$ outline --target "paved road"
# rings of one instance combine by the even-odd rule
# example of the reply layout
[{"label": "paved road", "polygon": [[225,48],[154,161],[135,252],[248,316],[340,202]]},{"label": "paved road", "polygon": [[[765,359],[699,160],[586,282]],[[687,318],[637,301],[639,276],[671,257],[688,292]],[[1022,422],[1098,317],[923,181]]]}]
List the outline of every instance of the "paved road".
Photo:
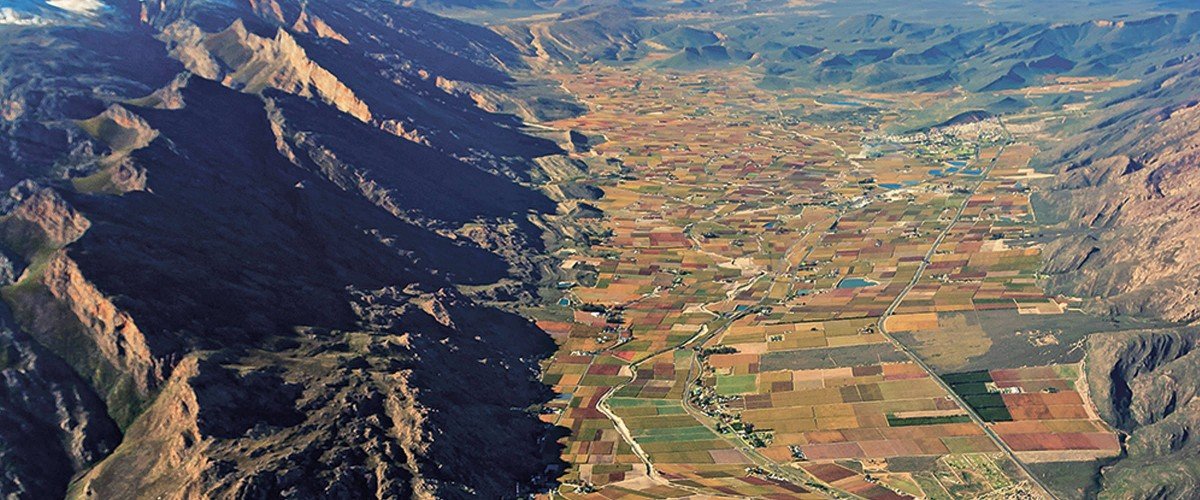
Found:
[{"label": "paved road", "polygon": [[985,433],[999,449],[1003,451],[1040,491],[1039,493],[1050,499],[1056,498],[1045,486],[1018,458],[1015,454],[986,423],[962,398],[958,396],[944,380],[913,351],[890,335],[886,330],[885,322],[903,301],[907,294],[915,287],[941,243],[961,218],[971,198],[987,178],[1005,150],[1003,146],[981,174],[980,178],[972,187],[954,217],[934,241],[911,280],[880,317],[877,323],[877,330],[899,350],[905,354],[932,377],[969,416],[971,420],[981,427]]}]

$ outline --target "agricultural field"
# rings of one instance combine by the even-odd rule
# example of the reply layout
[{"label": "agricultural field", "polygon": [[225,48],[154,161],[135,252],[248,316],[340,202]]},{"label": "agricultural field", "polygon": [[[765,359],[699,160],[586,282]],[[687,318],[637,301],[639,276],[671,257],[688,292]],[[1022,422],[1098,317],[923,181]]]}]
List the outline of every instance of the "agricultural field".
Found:
[{"label": "agricultural field", "polygon": [[1082,375],[1078,365],[1055,365],[1038,367],[967,372],[946,375],[942,377],[983,419],[990,423],[993,430],[1025,462],[1050,462],[1094,459],[1116,456],[1121,450],[1118,435],[1092,411],[1086,393],[1079,390]]},{"label": "agricultural field", "polygon": [[[684,496],[698,494],[787,498],[836,495],[873,499],[1037,496],[1042,487],[1020,463],[1096,459],[1119,451],[1116,435],[1097,418],[1077,386],[1080,338],[1110,326],[1098,321],[1077,329],[1071,300],[1045,295],[1037,276],[1041,259],[1028,182],[1037,175],[1028,165],[1038,150],[996,121],[903,136],[879,131],[906,114],[922,96],[838,95],[760,89],[747,71],[668,72],[592,64],[554,76],[590,108],[588,114],[552,123],[557,129],[582,131],[606,139],[575,156],[590,169],[579,181],[603,191],[586,241],[569,247],[558,298],[541,313],[539,325],[559,343],[559,353],[544,366],[543,378],[561,397],[542,408],[543,418],[571,431],[562,442],[567,471],[559,492],[568,497]],[[868,119],[838,120],[847,102],[871,102]]]}]

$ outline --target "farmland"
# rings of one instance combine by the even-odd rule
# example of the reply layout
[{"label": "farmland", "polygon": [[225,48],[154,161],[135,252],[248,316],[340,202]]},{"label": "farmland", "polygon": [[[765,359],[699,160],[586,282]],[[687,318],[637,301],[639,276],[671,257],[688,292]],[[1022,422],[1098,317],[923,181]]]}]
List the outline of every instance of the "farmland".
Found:
[{"label": "farmland", "polygon": [[[566,472],[559,492],[569,497],[680,496],[695,494],[786,498],[833,495],[880,498],[1038,495],[1042,488],[1019,463],[1096,459],[1120,452],[1115,432],[1092,414],[1078,384],[1079,338],[1108,324],[1073,329],[1069,300],[1046,295],[1036,279],[1041,259],[1028,182],[1037,145],[1009,131],[1000,119],[909,135],[881,132],[929,97],[918,94],[857,96],[760,89],[748,71],[668,72],[590,64],[554,77],[588,105],[590,112],[551,125],[604,139],[573,156],[588,168],[577,180],[604,192],[593,204],[604,215],[588,222],[588,239],[563,244],[562,284],[538,322],[559,344],[559,354],[545,364],[543,377],[561,396],[542,410],[544,419],[570,430],[562,442]],[[1032,363],[992,363],[1001,357],[1027,352]],[[845,120],[829,112],[846,108],[870,110]]]}]

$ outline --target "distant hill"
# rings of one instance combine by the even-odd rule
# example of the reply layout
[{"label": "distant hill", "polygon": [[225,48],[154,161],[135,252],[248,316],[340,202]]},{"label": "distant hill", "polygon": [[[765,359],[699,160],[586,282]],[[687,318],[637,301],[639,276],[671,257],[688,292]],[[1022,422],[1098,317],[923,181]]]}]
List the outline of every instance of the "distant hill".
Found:
[{"label": "distant hill", "polygon": [[988,111],[994,114],[1003,114],[1016,113],[1029,108],[1032,104],[1027,99],[1011,96],[1007,96],[988,105]]},{"label": "distant hill", "polygon": [[642,42],[671,29],[662,25],[650,9],[620,4],[599,4],[563,12],[551,21],[538,20],[500,25],[493,29],[529,51],[528,55],[544,63],[563,64],[588,63],[598,61],[636,61],[643,50]]},{"label": "distant hill", "polygon": [[536,0],[399,0],[400,4],[406,7],[435,11],[462,9],[477,10],[542,10],[543,6]]},{"label": "distant hill", "polygon": [[688,47],[676,54],[662,61],[655,63],[655,67],[675,69],[693,69],[726,65],[745,61],[750,59],[753,54],[719,45],[709,45],[700,47]]},{"label": "distant hill", "polygon": [[992,113],[984,110],[968,110],[960,113],[943,122],[935,125],[931,128],[949,127],[976,123],[993,118],[994,116]]},{"label": "distant hill", "polygon": [[683,26],[672,29],[647,40],[665,47],[673,49],[698,48],[716,44],[720,39],[716,34],[710,31],[697,29],[690,27]]},{"label": "distant hill", "polygon": [[515,40],[534,40],[544,59],[573,62],[601,60],[637,61],[651,52],[669,52],[658,64],[679,69],[708,67],[737,61],[763,69],[774,79],[772,85],[844,84],[866,89],[935,91],[961,86],[983,92],[999,92],[1040,85],[1051,75],[1114,78],[1131,78],[1170,59],[1186,56],[1188,48],[1200,43],[1200,12],[1156,14],[1116,21],[1094,20],[1065,23],[1007,21],[988,23],[940,24],[935,20],[908,21],[876,14],[857,13],[847,16],[776,15],[722,22],[719,17],[705,19],[703,26],[667,20],[648,4],[628,2],[588,7],[564,13],[559,22],[497,28]]}]

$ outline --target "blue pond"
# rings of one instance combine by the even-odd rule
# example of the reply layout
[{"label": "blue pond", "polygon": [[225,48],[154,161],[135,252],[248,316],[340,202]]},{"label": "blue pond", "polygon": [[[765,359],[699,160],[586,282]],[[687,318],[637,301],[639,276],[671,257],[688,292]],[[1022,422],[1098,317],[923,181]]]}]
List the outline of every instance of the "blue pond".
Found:
[{"label": "blue pond", "polygon": [[879,184],[879,186],[889,190],[898,189],[902,187],[902,185],[898,183],[881,183],[883,184]]},{"label": "blue pond", "polygon": [[967,161],[961,160],[955,160],[951,161],[948,161],[949,164],[955,167],[964,167],[967,165]]},{"label": "blue pond", "polygon": [[843,279],[837,284],[837,288],[845,289],[846,288],[858,288],[874,286],[880,283],[863,278],[854,277],[852,278],[847,278]]},{"label": "blue pond", "polygon": [[963,174],[968,175],[980,175],[983,173],[982,169],[974,168],[970,169],[967,169],[962,171]]}]

